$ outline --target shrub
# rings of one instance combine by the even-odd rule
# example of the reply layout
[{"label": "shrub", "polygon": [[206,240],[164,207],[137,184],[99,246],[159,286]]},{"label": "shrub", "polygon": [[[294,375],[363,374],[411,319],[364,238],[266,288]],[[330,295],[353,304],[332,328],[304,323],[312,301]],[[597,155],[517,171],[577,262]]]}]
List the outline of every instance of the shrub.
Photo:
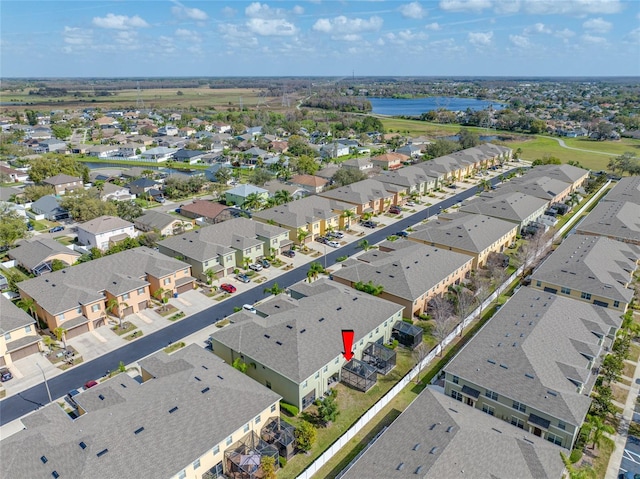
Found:
[{"label": "shrub", "polygon": [[238,312],[242,310],[242,307],[235,306],[233,309],[234,312]]},{"label": "shrub", "polygon": [[279,456],[279,462],[280,468],[284,468],[286,466],[287,462],[286,458]]},{"label": "shrub", "polygon": [[341,256],[337,258],[336,259],[337,262],[341,262],[346,260],[347,258],[348,260],[348,255],[345,255]]},{"label": "shrub", "polygon": [[570,459],[571,464],[575,464],[576,463],[581,459],[583,454],[583,450],[581,448],[579,449],[573,449],[570,455]]},{"label": "shrub", "polygon": [[389,349],[394,350],[396,349],[399,343],[397,339],[393,339],[393,341],[384,345],[386,347]]},{"label": "shrub", "polygon": [[306,452],[310,450],[316,440],[317,434],[316,428],[309,422],[303,420],[297,428],[296,428],[294,433],[296,438],[297,446],[300,450]]},{"label": "shrub", "polygon": [[299,413],[299,409],[295,406],[290,404],[283,401],[281,401],[280,408],[286,412],[289,415],[293,417],[297,416]]}]

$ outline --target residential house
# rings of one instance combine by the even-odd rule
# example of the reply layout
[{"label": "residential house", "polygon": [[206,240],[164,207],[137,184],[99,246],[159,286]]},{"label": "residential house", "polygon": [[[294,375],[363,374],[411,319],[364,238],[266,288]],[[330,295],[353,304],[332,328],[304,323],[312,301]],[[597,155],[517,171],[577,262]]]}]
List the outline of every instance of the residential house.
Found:
[{"label": "residential house", "polygon": [[141,143],[126,143],[119,146],[118,151],[118,155],[127,158],[133,157],[146,151],[146,146]]},{"label": "residential house", "polygon": [[573,447],[591,403],[590,394],[597,375],[595,371],[621,323],[619,312],[526,287],[520,289],[465,346],[444,369],[445,393],[457,400],[569,450]]},{"label": "residential house", "polygon": [[198,163],[206,153],[205,151],[180,149],[173,154],[173,159],[176,161],[192,164]]},{"label": "residential house", "polygon": [[393,204],[399,204],[394,199],[399,196],[389,191],[387,185],[379,181],[372,179],[368,179],[323,192],[321,196],[338,201],[353,204],[357,206],[357,214],[361,215],[364,213],[381,213],[385,211]]},{"label": "residential house", "polygon": [[42,181],[43,184],[53,186],[56,195],[63,195],[67,192],[71,192],[83,188],[83,182],[81,178],[64,174],[59,174],[52,177],[47,178]]},{"label": "residential house", "polygon": [[52,271],[52,265],[53,261],[61,261],[64,266],[69,266],[74,264],[81,254],[73,250],[50,238],[44,237],[36,237],[30,240],[21,242],[19,246],[8,251],[6,254],[28,272],[38,275]]},{"label": "residential house", "polygon": [[178,128],[173,125],[168,125],[158,128],[158,135],[169,136],[177,136],[179,131]]},{"label": "residential house", "polygon": [[0,174],[5,175],[13,182],[24,182],[28,180],[29,176],[28,172],[17,170],[13,168],[4,165],[0,165]]},{"label": "residential house", "polygon": [[69,212],[61,207],[59,204],[59,200],[54,195],[47,195],[40,198],[31,204],[31,211],[36,215],[43,215],[45,219],[52,221],[59,221],[63,219],[69,218]]},{"label": "residential house", "polygon": [[51,139],[53,135],[52,134],[52,130],[51,132],[50,128],[44,127],[37,127],[33,129],[31,134],[29,135],[31,139],[38,140],[38,141]]},{"label": "residential house", "polygon": [[101,250],[106,250],[115,244],[122,241],[127,238],[133,238],[137,235],[133,224],[118,217],[105,215],[77,225],[77,242],[89,248],[97,248]]},{"label": "residential house", "polygon": [[193,229],[193,223],[169,214],[163,212],[152,210],[147,210],[147,212],[143,215],[134,219],[134,224],[137,229],[144,232],[154,231],[159,233],[160,235],[165,236],[180,234]]},{"label": "residential house", "polygon": [[212,124],[213,130],[217,131],[215,132],[221,134],[226,133],[230,134],[232,132],[232,128],[230,124],[219,122],[213,122]]},{"label": "residential house", "polygon": [[636,245],[640,245],[640,202],[636,201],[607,201],[605,196],[605,201],[600,201],[596,207],[584,218],[576,228],[576,232],[581,234],[602,236],[619,241]]},{"label": "residential house", "polygon": [[328,164],[328,165],[321,169],[317,171],[315,175],[325,179],[329,180],[332,185],[333,183],[333,177],[337,171],[339,171],[340,167],[334,164]]},{"label": "residential house", "polygon": [[400,154],[405,155],[411,159],[415,160],[421,157],[423,153],[420,145],[409,143],[405,145],[396,149],[395,152]]},{"label": "residential house", "polygon": [[175,150],[185,148],[188,142],[188,140],[178,136],[159,136],[155,138],[156,142],[158,146]]},{"label": "residential house", "polygon": [[145,177],[141,177],[125,185],[129,190],[130,193],[139,197],[145,197],[150,191],[159,188],[159,183],[152,179]]},{"label": "residential house", "polygon": [[400,205],[412,196],[420,196],[428,194],[435,190],[437,185],[437,177],[432,176],[424,170],[416,166],[408,166],[403,168],[392,171],[385,171],[379,175],[376,175],[373,179],[388,185],[394,185],[406,188],[407,194],[400,198]]},{"label": "residential house", "polygon": [[244,211],[238,208],[229,207],[217,202],[206,200],[195,199],[191,204],[182,205],[180,208],[180,214],[188,218],[206,221],[207,223],[216,224],[239,216],[246,213]]},{"label": "residential house", "polygon": [[289,238],[293,241],[300,243],[310,243],[320,236],[324,235],[329,231],[341,229],[348,229],[357,219],[356,206],[351,204],[316,196],[304,198],[253,213],[253,220],[275,225],[289,230]]},{"label": "residential house", "polygon": [[516,477],[520,479],[562,478],[565,468],[560,456],[558,447],[532,434],[508,426],[503,427],[499,420],[474,409],[463,407],[453,399],[430,389],[425,389],[400,415],[348,467],[342,478],[347,479],[374,478],[381,479],[425,479],[458,476],[481,478]]},{"label": "residential house", "polygon": [[89,155],[98,158],[108,158],[118,156],[120,152],[120,146],[116,145],[111,145],[108,144],[104,145],[99,145],[93,146],[89,148]]},{"label": "residential house", "polygon": [[477,214],[481,214],[512,222],[518,224],[518,233],[530,223],[535,222],[543,216],[548,206],[548,202],[546,200],[526,194],[517,192],[502,192],[499,191],[495,194],[483,194],[460,207],[459,211],[466,213]]},{"label": "residential house", "polygon": [[[18,283],[19,292],[22,298],[32,298],[36,304],[36,313],[48,326],[51,331],[58,327],[62,327],[67,330],[66,338],[69,339],[104,325],[108,311],[115,315],[126,316],[147,308],[152,295],[160,291],[166,294],[182,293],[192,289],[195,279],[191,276],[190,265],[164,255],[146,247],[138,247],[110,255]],[[112,300],[118,304],[111,306]]]},{"label": "residential house", "polygon": [[104,201],[129,201],[135,199],[136,195],[131,193],[129,189],[126,187],[119,186],[114,183],[105,182],[99,189],[100,194],[100,198]]},{"label": "residential house", "polygon": [[231,167],[231,163],[215,163],[204,172],[206,179],[213,182],[219,182],[216,175],[219,170],[223,168],[229,169]]},{"label": "residential house", "polygon": [[374,169],[374,165],[372,162],[370,157],[359,157],[357,158],[350,159],[341,163],[341,167],[348,170],[357,170],[363,173],[368,174],[373,173]]},{"label": "residential house", "polygon": [[68,148],[67,143],[64,141],[59,139],[51,138],[52,139],[40,140],[38,143],[38,147],[33,149],[37,153],[46,153],[65,152]]},{"label": "residential house", "polygon": [[256,194],[261,201],[267,201],[269,194],[268,190],[249,184],[241,184],[225,192],[225,201],[227,205],[235,205],[239,207],[243,206],[246,200],[249,195]]},{"label": "residential house", "polygon": [[[2,477],[44,479],[54,476],[93,479],[108,477],[204,478],[230,476],[241,467],[246,456],[241,444],[261,435],[264,426],[280,414],[278,395],[257,383],[198,346],[190,345],[170,355],[162,351],[140,361],[142,383],[123,373],[73,397],[81,414],[72,421],[59,404],[53,403],[22,419],[24,430],[1,440],[0,447],[13,460],[3,465]],[[261,475],[260,455],[268,453],[274,457],[278,468],[278,450],[274,445],[260,451],[252,451],[250,457],[258,462],[251,470]],[[185,432],[177,442],[165,440],[181,431]],[[63,446],[59,438],[66,438]]]},{"label": "residential house", "polygon": [[25,196],[23,188],[11,186],[0,186],[0,203],[4,203],[6,205],[9,203],[13,203],[17,201],[22,202]]},{"label": "residential house", "polygon": [[384,287],[379,297],[393,302],[403,307],[408,317],[425,313],[429,302],[432,298],[448,291],[449,286],[460,284],[471,271],[473,258],[468,255],[400,239],[395,241],[385,241],[376,249],[362,253],[357,258],[341,263],[342,267],[332,272],[333,280],[355,288],[358,283],[365,284],[370,281],[375,285]]},{"label": "residential house", "polygon": [[325,279],[310,283],[293,285],[291,298],[281,295],[257,306],[257,315],[242,311],[229,317],[232,323],[211,334],[212,351],[231,365],[238,357],[248,366],[247,375],[281,395],[285,401],[301,409],[306,409],[318,398],[323,397],[343,376],[343,368],[347,363],[342,353],[343,347],[341,330],[354,330],[353,352],[357,361],[362,358],[364,349],[371,343],[390,341],[392,328],[396,321],[401,320],[403,308],[395,304]]},{"label": "residential house", "polygon": [[141,158],[145,161],[154,162],[158,163],[165,162],[171,159],[173,154],[178,150],[174,148],[163,147],[165,146],[159,146],[145,151],[141,154]]},{"label": "residential house", "polygon": [[166,239],[158,243],[159,251],[167,256],[178,257],[189,263],[192,267],[193,275],[204,281],[208,279],[206,271],[211,269],[217,278],[230,274],[237,268],[245,267],[259,259],[279,253],[289,248],[292,242],[289,238],[288,231],[279,227],[262,223],[239,217],[225,222]]},{"label": "residential house", "polygon": [[28,314],[3,295],[0,295],[0,309],[2,313],[0,316],[0,366],[12,367],[13,362],[31,355],[40,352],[41,339],[36,330],[35,319]]},{"label": "residential house", "polygon": [[617,310],[624,314],[635,293],[630,287],[633,277],[640,261],[640,246],[619,242],[605,237],[574,234],[566,238],[542,264],[533,273],[531,279],[532,287],[551,293],[565,295],[574,299]]},{"label": "residential house", "polygon": [[197,130],[189,126],[185,127],[183,127],[178,129],[178,135],[184,138],[188,138],[192,136],[196,133]]},{"label": "residential house", "polygon": [[394,152],[390,152],[379,155],[370,158],[371,163],[376,167],[378,167],[384,170],[396,170],[404,165],[404,163],[410,160],[410,156],[400,153]]},{"label": "residential house", "polygon": [[589,177],[589,171],[585,169],[567,164],[562,164],[560,165],[539,165],[526,172],[526,178],[541,177],[546,177],[553,178],[571,185],[570,190],[570,194],[583,186]]},{"label": "residential house", "polygon": [[115,128],[118,124],[118,120],[112,117],[106,116],[104,116],[99,118],[94,121],[95,126],[102,129],[113,128]]},{"label": "residential house", "polygon": [[625,177],[620,179],[601,201],[614,202],[628,202],[635,203],[640,205],[640,176],[631,176],[629,177]]},{"label": "residential house", "polygon": [[350,154],[350,147],[342,142],[335,141],[330,143],[326,144],[321,147],[319,152],[322,157],[329,158],[336,158]]},{"label": "residential house", "polygon": [[573,184],[546,175],[542,176],[524,174],[524,176],[512,179],[508,182],[501,185],[497,191],[502,192],[507,191],[518,192],[546,200],[550,204],[564,202],[572,192]]},{"label": "residential house", "polygon": [[295,201],[306,196],[308,193],[304,188],[292,184],[288,184],[276,179],[269,181],[263,185],[264,190],[265,188],[269,193],[269,197],[274,197],[277,192],[283,190],[288,192]]},{"label": "residential house", "polygon": [[329,182],[327,180],[317,176],[304,174],[300,174],[298,175],[294,175],[289,181],[290,184],[302,188],[309,194],[317,194],[323,191]]},{"label": "residential house", "polygon": [[414,232],[409,236],[410,240],[474,256],[473,269],[479,268],[485,265],[490,253],[501,253],[511,244],[515,242],[518,229],[517,225],[511,222],[479,214],[456,213],[448,215],[448,219],[440,218],[416,227]]}]

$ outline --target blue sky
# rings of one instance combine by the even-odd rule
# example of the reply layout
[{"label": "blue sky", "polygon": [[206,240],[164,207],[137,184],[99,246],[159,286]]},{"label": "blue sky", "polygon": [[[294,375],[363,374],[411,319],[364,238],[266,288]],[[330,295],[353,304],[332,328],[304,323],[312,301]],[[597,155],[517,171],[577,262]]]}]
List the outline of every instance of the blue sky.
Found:
[{"label": "blue sky", "polygon": [[120,0],[48,1],[2,0],[0,4],[0,76],[5,77],[28,76],[32,77],[215,76],[295,76],[316,75],[340,77],[353,75],[408,76],[595,76],[640,75],[640,0],[493,0],[361,1],[315,0],[251,2],[237,1],[144,1]]}]

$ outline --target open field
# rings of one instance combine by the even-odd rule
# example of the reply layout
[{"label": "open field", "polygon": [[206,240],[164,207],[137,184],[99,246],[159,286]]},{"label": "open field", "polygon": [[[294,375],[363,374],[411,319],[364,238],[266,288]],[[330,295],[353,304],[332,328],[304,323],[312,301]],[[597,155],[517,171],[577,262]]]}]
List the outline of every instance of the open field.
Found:
[{"label": "open field", "polygon": [[44,108],[54,108],[58,109],[96,107],[104,108],[129,107],[135,108],[139,96],[142,100],[146,108],[163,108],[188,109],[192,107],[197,108],[240,108],[240,101],[244,107],[253,108],[259,105],[273,109],[281,107],[281,102],[279,98],[261,97],[259,89],[213,89],[205,87],[201,88],[168,88],[144,89],[114,90],[112,96],[93,96],[91,90],[79,91],[79,93],[91,95],[84,97],[76,97],[72,94],[60,97],[52,98],[30,95],[28,88],[17,92],[2,92],[2,102],[24,102],[24,105],[6,106],[2,108],[9,111]]},{"label": "open field", "polygon": [[[584,149],[590,151],[578,151],[562,147],[555,138],[544,136],[524,135],[507,132],[503,132],[474,127],[468,128],[480,134],[488,135],[509,136],[515,139],[501,143],[515,150],[520,147],[522,151],[521,159],[533,161],[546,155],[560,158],[562,162],[577,161],[586,167],[596,170],[605,170],[609,159],[629,151],[640,154],[640,140],[628,139],[624,138],[616,141],[595,141],[584,138],[562,138],[566,145],[572,148]],[[390,118],[380,118],[384,126],[389,132],[398,132],[414,136],[423,135],[437,137],[455,134],[461,129],[460,125],[445,125],[413,120]]]}]

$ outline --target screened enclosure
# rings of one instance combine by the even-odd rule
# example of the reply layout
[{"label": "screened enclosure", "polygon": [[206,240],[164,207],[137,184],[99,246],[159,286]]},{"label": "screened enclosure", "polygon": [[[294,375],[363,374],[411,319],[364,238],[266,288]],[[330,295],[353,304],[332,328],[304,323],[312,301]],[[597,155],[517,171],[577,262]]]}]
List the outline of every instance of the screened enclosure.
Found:
[{"label": "screened enclosure", "polygon": [[262,474],[261,461],[263,456],[269,456],[274,459],[276,471],[279,468],[278,449],[262,440],[254,432],[250,432],[239,441],[232,445],[225,453],[226,476],[235,479],[262,479]]},{"label": "screened enclosure", "polygon": [[419,327],[404,321],[397,321],[393,327],[392,332],[392,338],[397,339],[400,344],[413,350],[422,342],[423,330]]},{"label": "screened enclosure", "polygon": [[363,351],[362,361],[375,368],[378,373],[385,375],[395,367],[396,363],[396,352],[378,343],[373,342],[369,342]]},{"label": "screened enclosure", "polygon": [[352,359],[342,367],[341,374],[341,379],[343,383],[356,389],[365,392],[375,385],[377,381],[377,373],[375,368],[366,363],[356,359]]},{"label": "screened enclosure", "polygon": [[295,444],[294,427],[290,424],[282,420],[278,417],[272,417],[261,430],[261,439],[268,444],[277,447],[280,456],[288,460],[295,455]]}]

